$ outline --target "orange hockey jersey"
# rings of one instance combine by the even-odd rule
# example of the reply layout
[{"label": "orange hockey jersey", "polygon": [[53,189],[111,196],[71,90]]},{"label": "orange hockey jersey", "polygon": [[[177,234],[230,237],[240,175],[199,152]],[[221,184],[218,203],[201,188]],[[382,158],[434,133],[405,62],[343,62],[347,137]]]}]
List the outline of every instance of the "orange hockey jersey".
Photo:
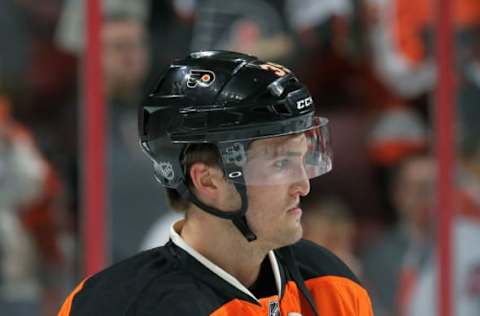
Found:
[{"label": "orange hockey jersey", "polygon": [[262,265],[260,276],[252,288],[247,289],[232,276],[185,244],[183,240],[174,238],[164,246],[147,251],[114,266],[82,282],[68,297],[59,313],[59,316],[132,315],[196,315],[206,315],[225,316],[229,315],[296,316],[302,315],[343,316],[351,315],[364,316],[373,316],[369,295],[345,264],[327,250],[307,241],[301,241],[293,245],[270,252]]}]

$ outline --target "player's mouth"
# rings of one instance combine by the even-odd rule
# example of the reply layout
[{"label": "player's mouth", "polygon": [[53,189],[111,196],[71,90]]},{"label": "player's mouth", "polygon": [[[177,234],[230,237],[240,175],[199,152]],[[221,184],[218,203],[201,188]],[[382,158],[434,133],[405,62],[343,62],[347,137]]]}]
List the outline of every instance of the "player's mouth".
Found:
[{"label": "player's mouth", "polygon": [[287,213],[293,215],[301,216],[303,211],[302,210],[299,204],[298,204],[293,207],[289,209],[288,209]]}]

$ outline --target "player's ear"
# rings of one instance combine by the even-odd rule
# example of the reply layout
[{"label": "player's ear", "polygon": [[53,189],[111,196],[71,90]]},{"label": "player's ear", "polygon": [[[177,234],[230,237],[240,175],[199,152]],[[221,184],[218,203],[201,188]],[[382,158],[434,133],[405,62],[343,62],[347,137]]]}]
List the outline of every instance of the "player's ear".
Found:
[{"label": "player's ear", "polygon": [[192,164],[190,168],[190,176],[193,186],[193,190],[197,193],[199,198],[203,198],[209,202],[213,202],[217,200],[220,190],[221,183],[225,181],[222,173],[220,169],[213,167],[201,162],[197,162]]}]

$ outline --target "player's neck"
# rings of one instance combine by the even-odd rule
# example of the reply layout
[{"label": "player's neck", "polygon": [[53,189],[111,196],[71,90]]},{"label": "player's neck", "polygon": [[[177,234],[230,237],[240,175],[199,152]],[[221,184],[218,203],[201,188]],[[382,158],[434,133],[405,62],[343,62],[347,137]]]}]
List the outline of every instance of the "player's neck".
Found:
[{"label": "player's neck", "polygon": [[194,218],[187,220],[182,228],[181,235],[184,240],[193,248],[208,259],[238,279],[241,283],[247,287],[251,286],[257,279],[260,269],[262,263],[269,250],[261,246],[261,242],[248,242],[238,231],[233,225],[224,219],[210,217],[207,219],[203,218],[198,221]]}]

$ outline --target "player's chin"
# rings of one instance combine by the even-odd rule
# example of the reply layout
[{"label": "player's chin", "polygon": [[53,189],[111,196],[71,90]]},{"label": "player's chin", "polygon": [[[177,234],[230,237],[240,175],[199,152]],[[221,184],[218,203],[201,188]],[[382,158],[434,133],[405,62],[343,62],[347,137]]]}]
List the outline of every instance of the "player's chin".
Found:
[{"label": "player's chin", "polygon": [[286,232],[285,231],[284,238],[284,246],[293,244],[297,242],[302,238],[303,234],[303,229],[301,224],[296,222],[293,228],[292,226],[288,233]]}]

